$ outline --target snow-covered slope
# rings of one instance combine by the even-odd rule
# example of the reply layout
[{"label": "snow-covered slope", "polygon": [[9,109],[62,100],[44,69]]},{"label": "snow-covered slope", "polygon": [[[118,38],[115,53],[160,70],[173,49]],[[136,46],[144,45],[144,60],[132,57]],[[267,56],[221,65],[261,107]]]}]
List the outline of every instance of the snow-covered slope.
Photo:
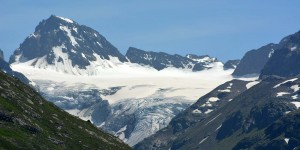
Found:
[{"label": "snow-covered slope", "polygon": [[95,76],[73,75],[55,71],[51,69],[37,68],[33,66],[29,66],[26,64],[13,64],[12,68],[23,73],[40,87],[40,90],[44,96],[55,104],[73,114],[86,120],[90,120],[96,125],[110,132],[114,133],[132,146],[141,140],[151,135],[168,124],[172,117],[182,111],[195,101],[201,96],[207,93],[220,84],[224,82],[232,79],[231,74],[233,70],[224,71],[222,64],[217,64],[211,69],[199,72],[185,71],[178,69],[171,68],[160,71],[150,68],[146,68],[132,64],[126,63],[114,68],[104,68],[99,70],[100,74]]}]

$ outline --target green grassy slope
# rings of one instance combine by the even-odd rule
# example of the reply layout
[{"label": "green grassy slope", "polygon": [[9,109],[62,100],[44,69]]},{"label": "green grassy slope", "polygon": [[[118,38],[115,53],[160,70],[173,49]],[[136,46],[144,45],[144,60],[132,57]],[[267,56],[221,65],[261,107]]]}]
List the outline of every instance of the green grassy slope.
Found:
[{"label": "green grassy slope", "polygon": [[36,92],[28,86],[22,83],[18,80],[9,76],[2,72],[0,72],[0,149],[76,149],[132,149],[117,138],[98,129],[89,122],[86,122],[65,112],[57,107],[53,104],[46,101]]}]

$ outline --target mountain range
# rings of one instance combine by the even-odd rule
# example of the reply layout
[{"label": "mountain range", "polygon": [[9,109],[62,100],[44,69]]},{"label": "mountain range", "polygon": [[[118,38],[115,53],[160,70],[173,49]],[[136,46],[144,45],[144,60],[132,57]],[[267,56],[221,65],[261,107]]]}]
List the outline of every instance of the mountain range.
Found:
[{"label": "mountain range", "polygon": [[51,15],[48,19],[41,21],[32,34],[28,36],[10,58],[10,65],[0,58],[1,69],[5,72],[20,79],[34,88],[46,99],[67,112],[84,120],[89,121],[99,128],[116,136],[131,146],[136,149],[271,149],[279,147],[287,149],[299,148],[298,125],[299,119],[293,120],[299,116],[300,101],[298,97],[299,89],[299,57],[300,31],[284,38],[277,44],[272,43],[247,52],[241,60],[229,60],[224,64],[216,58],[205,55],[188,54],[184,56],[159,52],[147,51],[132,47],[128,49],[125,55],[121,54],[106,38],[93,29],[66,18]]},{"label": "mountain range", "polygon": [[[96,31],[86,26],[81,25],[70,19],[52,15],[48,19],[41,21],[32,34],[28,36],[10,58],[10,63],[13,69],[21,72],[37,85],[42,96],[68,112],[85,120],[89,120],[100,128],[117,136],[130,145],[134,145],[142,139],[151,135],[168,124],[170,119],[189,106],[199,97],[225,81],[230,80],[234,65],[230,67],[231,69],[224,70],[223,63],[212,57],[206,55],[200,56],[190,54],[183,56],[177,54],[173,55],[161,52],[146,51],[131,47],[127,51],[126,55],[122,55],[115,47]],[[214,73],[214,78],[209,79],[205,79],[206,75]]]},{"label": "mountain range", "polygon": [[[133,148],[137,149],[281,149],[296,149],[300,147],[300,140],[298,134],[300,130],[298,125],[299,119],[299,111],[296,110],[300,107],[299,90],[299,73],[297,69],[299,59],[298,55],[299,40],[300,31],[285,38],[280,42],[278,47],[273,53],[263,67],[261,73],[259,80],[251,82],[245,83],[245,81],[231,81],[221,85],[206,95],[202,97],[195,103],[172,119],[169,125],[163,129],[139,143]],[[239,69],[240,64],[245,65],[254,59],[250,54],[254,51],[249,51],[244,57],[236,69]],[[259,49],[254,53],[259,53],[269,47],[275,47],[272,44]],[[231,88],[238,84],[238,88]],[[298,118],[295,120],[288,120],[292,118]],[[283,120],[287,121],[286,124]]]}]

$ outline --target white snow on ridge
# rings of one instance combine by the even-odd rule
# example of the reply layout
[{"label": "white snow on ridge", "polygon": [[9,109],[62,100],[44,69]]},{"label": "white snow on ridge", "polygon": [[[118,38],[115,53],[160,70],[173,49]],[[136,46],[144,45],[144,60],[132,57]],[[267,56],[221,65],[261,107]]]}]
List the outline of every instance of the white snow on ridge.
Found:
[{"label": "white snow on ridge", "polygon": [[254,82],[250,82],[246,84],[246,88],[249,89],[255,85],[259,83],[259,81],[252,81]]},{"label": "white snow on ridge", "polygon": [[208,136],[206,137],[199,142],[199,144],[201,144],[210,136]]},{"label": "white snow on ridge", "polygon": [[221,115],[221,113],[219,114],[215,117],[213,118],[204,125],[207,125],[211,122],[213,121]]},{"label": "white snow on ridge", "polygon": [[217,127],[215,131],[219,130],[222,126],[222,123],[221,125]]},{"label": "white snow on ridge", "polygon": [[276,96],[276,97],[280,97],[284,95],[291,94],[287,92],[278,92]]},{"label": "white snow on ridge", "polygon": [[75,23],[70,19],[58,16],[55,16],[65,21],[71,23]]},{"label": "white snow on ridge", "polygon": [[299,78],[292,78],[294,79],[287,80],[278,84],[273,87],[274,88],[276,88],[282,85],[283,84],[287,83],[288,82],[292,82],[297,80]]}]

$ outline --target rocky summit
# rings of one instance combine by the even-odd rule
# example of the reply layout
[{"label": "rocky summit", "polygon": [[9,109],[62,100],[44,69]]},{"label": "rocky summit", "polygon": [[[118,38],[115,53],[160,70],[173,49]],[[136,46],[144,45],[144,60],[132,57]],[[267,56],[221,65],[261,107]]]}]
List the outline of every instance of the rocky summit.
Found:
[{"label": "rocky summit", "polygon": [[193,54],[189,54],[185,56],[186,57],[177,54],[173,55],[162,52],[145,51],[143,50],[132,47],[130,47],[127,51],[126,56],[130,62],[139,64],[145,66],[153,67],[157,70],[161,70],[172,67],[175,68],[187,70],[191,70],[195,72],[204,70],[212,68],[214,65],[214,63],[221,63],[215,58],[211,57],[207,55],[199,56]]},{"label": "rocky summit", "polygon": [[73,20],[53,15],[48,18],[48,19],[41,21],[32,34],[26,38],[24,42],[15,51],[11,57],[9,63],[23,63],[27,62],[29,65],[41,68],[53,68],[56,70],[68,73],[77,73],[77,70],[87,70],[91,67],[90,69],[95,69],[93,64],[96,62],[104,67],[112,67],[105,61],[120,62],[127,62],[126,58],[109,42],[100,34],[92,28],[79,24]]}]

